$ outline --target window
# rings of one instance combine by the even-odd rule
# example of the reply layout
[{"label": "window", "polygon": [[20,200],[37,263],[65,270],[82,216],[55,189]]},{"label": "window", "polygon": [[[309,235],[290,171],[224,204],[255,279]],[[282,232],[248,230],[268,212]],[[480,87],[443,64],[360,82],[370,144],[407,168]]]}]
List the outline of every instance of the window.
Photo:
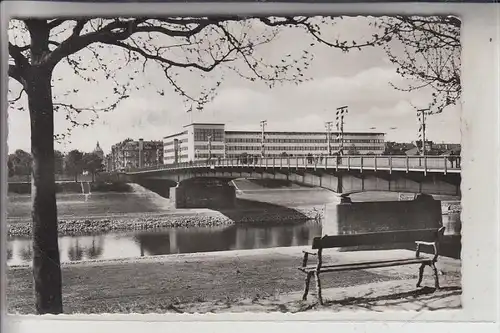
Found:
[{"label": "window", "polygon": [[211,141],[214,142],[222,142],[224,138],[224,130],[222,129],[195,129],[194,132],[194,141],[202,142],[206,142],[208,141],[208,137],[211,136]]}]

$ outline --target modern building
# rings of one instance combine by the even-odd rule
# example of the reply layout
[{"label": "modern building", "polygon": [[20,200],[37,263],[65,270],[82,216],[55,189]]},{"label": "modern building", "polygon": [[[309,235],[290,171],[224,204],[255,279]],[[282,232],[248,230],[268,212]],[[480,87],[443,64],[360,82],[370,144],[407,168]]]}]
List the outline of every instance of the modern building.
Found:
[{"label": "modern building", "polygon": [[343,143],[343,154],[383,154],[385,147],[385,133],[363,132],[343,132],[343,141],[338,138],[338,132],[331,132],[329,141],[327,132],[308,132],[274,131],[265,132],[257,131],[226,131],[223,123],[193,123],[185,126],[183,131],[167,136],[163,138],[164,154],[163,164],[186,162],[211,158],[237,158],[245,155],[250,156],[303,156],[312,155],[316,156],[334,154],[340,151]]},{"label": "modern building", "polygon": [[163,145],[162,141],[144,141],[142,138],[136,141],[131,139],[127,139],[112,146],[110,157],[108,163],[108,171],[122,170],[132,168],[148,167],[162,164],[163,160]]}]

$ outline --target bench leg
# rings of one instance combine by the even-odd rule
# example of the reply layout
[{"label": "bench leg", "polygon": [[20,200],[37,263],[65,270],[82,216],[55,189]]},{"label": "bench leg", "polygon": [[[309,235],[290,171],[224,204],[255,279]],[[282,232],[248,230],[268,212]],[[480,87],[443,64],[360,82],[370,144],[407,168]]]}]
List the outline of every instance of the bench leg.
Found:
[{"label": "bench leg", "polygon": [[427,264],[421,264],[421,266],[419,268],[419,274],[418,281],[416,286],[417,288],[421,286],[421,281],[422,283],[424,269],[426,265]]},{"label": "bench leg", "polygon": [[323,301],[322,297],[321,288],[320,274],[317,272],[315,272],[316,287],[317,293],[317,297],[320,305],[323,305]]},{"label": "bench leg", "polygon": [[432,263],[431,266],[432,267],[435,281],[435,288],[438,289],[440,288],[439,282],[438,271],[436,266],[435,263]]},{"label": "bench leg", "polygon": [[307,273],[305,280],[305,288],[303,296],[303,298],[302,298],[304,301],[307,300],[307,296],[309,291],[309,286],[312,275],[312,273]]}]

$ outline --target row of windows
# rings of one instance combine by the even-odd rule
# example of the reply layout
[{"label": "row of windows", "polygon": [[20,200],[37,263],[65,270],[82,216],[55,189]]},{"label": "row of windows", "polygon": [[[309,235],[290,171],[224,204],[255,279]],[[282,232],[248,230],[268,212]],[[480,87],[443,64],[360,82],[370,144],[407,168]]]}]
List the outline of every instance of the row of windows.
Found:
[{"label": "row of windows", "polygon": [[[196,155],[196,159],[205,159],[209,157],[209,154],[207,153],[201,153]],[[218,153],[220,154],[214,153],[211,154],[212,158],[224,158],[224,154]]]},{"label": "row of windows", "polygon": [[[264,151],[327,151],[327,147],[307,146],[286,146],[280,147],[273,146],[269,147],[265,147]],[[263,147],[259,146],[229,146],[226,151],[261,151]],[[371,151],[374,150],[382,150],[385,148],[381,146],[372,146],[350,147],[345,147],[344,145],[344,149],[349,149],[354,148],[357,150]],[[331,146],[332,150],[336,150],[340,148],[339,146]]]},{"label": "row of windows", "polygon": [[[172,149],[165,149],[164,152],[165,154],[175,152],[175,149],[171,148]],[[179,147],[179,151],[184,151],[188,150],[188,147]]]},{"label": "row of windows", "polygon": [[[186,154],[182,154],[177,157],[180,159],[187,159],[188,157],[188,155]],[[173,156],[172,158],[165,157],[164,160],[167,161],[174,161],[174,160]]]},{"label": "row of windows", "polygon": [[195,129],[194,132],[194,141],[198,141],[205,142],[209,141],[209,135],[212,142],[222,142],[224,137],[224,129]]},{"label": "row of windows", "polygon": [[[266,143],[322,143],[327,144],[327,138],[323,139],[269,139],[267,138],[263,141]],[[227,138],[226,142],[243,143],[260,143],[262,139],[258,138]],[[343,141],[347,143],[383,143],[385,140],[377,139],[344,139]],[[337,136],[332,136],[330,140],[333,143],[342,141],[339,139],[337,139]]]},{"label": "row of windows", "polygon": [[[224,145],[216,144],[211,144],[211,149],[214,150],[224,150],[225,146]],[[197,144],[196,146],[195,144],[195,150],[209,150],[209,145],[201,145]]]}]

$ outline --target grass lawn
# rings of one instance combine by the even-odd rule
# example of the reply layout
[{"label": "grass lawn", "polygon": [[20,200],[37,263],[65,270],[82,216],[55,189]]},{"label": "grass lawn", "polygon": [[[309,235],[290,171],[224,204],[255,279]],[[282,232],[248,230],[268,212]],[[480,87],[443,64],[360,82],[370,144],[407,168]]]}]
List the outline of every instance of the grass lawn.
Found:
[{"label": "grass lawn", "polygon": [[[142,260],[63,265],[63,300],[65,313],[105,313],[115,312],[126,313],[167,312],[175,304],[197,303],[218,301],[231,302],[241,299],[271,297],[303,290],[304,276],[297,269],[301,261],[301,247],[281,250],[264,250],[231,252],[223,254],[200,254],[149,258]],[[418,270],[416,265],[383,270],[355,271],[324,275],[323,288],[339,288],[384,281],[414,279]],[[8,312],[33,313],[32,271],[28,268],[8,269],[7,276],[7,298]],[[359,253],[334,253],[336,261],[359,256]],[[460,269],[448,270],[442,280],[445,285],[447,278],[460,276]],[[427,272],[423,284],[432,285],[431,272]]]}]

